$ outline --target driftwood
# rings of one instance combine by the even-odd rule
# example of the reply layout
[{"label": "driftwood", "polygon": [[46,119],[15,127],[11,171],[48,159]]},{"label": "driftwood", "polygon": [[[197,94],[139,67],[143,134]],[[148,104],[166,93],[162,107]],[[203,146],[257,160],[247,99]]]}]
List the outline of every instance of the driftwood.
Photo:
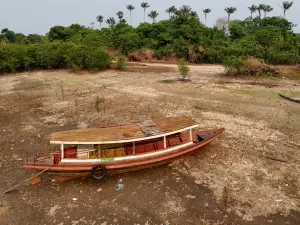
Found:
[{"label": "driftwood", "polygon": [[288,161],[280,159],[274,158],[269,156],[265,156],[265,158],[276,161],[280,162],[284,162],[284,163],[288,162]]},{"label": "driftwood", "polygon": [[48,168],[47,168],[44,170],[40,172],[34,176],[27,179],[18,184],[3,192],[3,194],[10,192],[10,191],[15,189],[20,186],[26,182],[31,180],[39,176],[43,173],[49,170],[52,166]]}]

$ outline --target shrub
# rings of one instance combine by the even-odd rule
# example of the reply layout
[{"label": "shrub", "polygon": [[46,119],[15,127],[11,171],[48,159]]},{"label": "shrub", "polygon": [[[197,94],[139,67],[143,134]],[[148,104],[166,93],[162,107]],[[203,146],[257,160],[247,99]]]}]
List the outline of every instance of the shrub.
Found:
[{"label": "shrub", "polygon": [[184,80],[185,80],[189,73],[190,69],[186,64],[186,61],[182,59],[177,65],[178,67],[179,73],[180,71],[181,79]]},{"label": "shrub", "polygon": [[226,67],[227,73],[238,75],[263,76],[261,75],[274,76],[280,74],[280,70],[277,68],[273,66],[267,65],[263,63],[257,59],[252,57],[247,58],[249,59],[244,60],[241,58],[235,57],[231,57],[224,60],[222,64]]},{"label": "shrub", "polygon": [[59,43],[48,43],[46,44],[38,44],[35,53],[36,57],[35,58],[35,66],[36,68],[45,69],[54,69],[61,68],[62,61],[65,60],[58,53],[58,51]]},{"label": "shrub", "polygon": [[89,53],[86,58],[86,68],[93,71],[98,70],[102,70],[108,68],[108,67],[111,63],[111,58],[108,52],[102,49],[100,49],[94,50],[90,49]]},{"label": "shrub", "polygon": [[76,70],[85,69],[86,67],[86,59],[87,55],[89,52],[89,48],[86,46],[79,45],[78,47],[77,45],[70,49],[69,49],[66,55],[66,63],[68,68]]},{"label": "shrub", "polygon": [[121,70],[126,70],[127,66],[125,59],[126,58],[122,55],[119,55],[117,58],[116,69]]},{"label": "shrub", "polygon": [[69,42],[62,43],[58,42],[51,42],[53,43],[24,45],[10,45],[0,46],[0,73],[19,72],[32,69],[54,69],[63,68],[78,69],[101,70],[106,68],[111,64],[111,59],[107,51],[101,49],[97,49],[82,45],[77,45],[73,43]]},{"label": "shrub", "polygon": [[242,58],[233,56],[232,57],[228,57],[224,59],[222,64],[224,65],[222,66],[225,66],[227,74],[228,73],[233,73],[235,72],[240,73],[244,64],[244,60]]}]

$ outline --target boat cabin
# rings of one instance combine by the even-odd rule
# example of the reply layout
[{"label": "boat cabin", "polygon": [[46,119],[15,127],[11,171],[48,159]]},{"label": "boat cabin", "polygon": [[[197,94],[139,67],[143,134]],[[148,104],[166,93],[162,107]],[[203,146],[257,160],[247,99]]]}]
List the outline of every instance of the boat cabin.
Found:
[{"label": "boat cabin", "polygon": [[134,158],[140,158],[163,154],[167,152],[176,150],[192,144],[194,140],[199,141],[199,137],[193,135],[192,130],[199,126],[192,120],[185,117],[178,118],[167,118],[155,120],[150,120],[137,123],[132,123],[121,126],[108,127],[102,128],[89,128],[70,131],[58,132],[52,134],[50,143],[60,145],[60,156],[55,158],[55,163],[62,162],[69,163],[73,162],[76,163],[89,161],[90,162],[105,162],[123,160]]}]

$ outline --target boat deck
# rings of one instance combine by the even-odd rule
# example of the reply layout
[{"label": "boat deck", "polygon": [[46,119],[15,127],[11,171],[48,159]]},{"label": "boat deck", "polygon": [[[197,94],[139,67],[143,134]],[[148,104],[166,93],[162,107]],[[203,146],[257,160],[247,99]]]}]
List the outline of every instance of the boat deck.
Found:
[{"label": "boat deck", "polygon": [[52,134],[50,143],[55,144],[95,144],[116,143],[120,143],[128,141],[136,141],[145,139],[154,137],[153,138],[178,132],[182,130],[186,130],[197,127],[197,123],[189,118],[183,117],[178,118],[167,118],[155,120],[151,120],[123,125],[119,126],[108,127],[102,128],[90,128],[75,130],[68,131],[58,132]]}]

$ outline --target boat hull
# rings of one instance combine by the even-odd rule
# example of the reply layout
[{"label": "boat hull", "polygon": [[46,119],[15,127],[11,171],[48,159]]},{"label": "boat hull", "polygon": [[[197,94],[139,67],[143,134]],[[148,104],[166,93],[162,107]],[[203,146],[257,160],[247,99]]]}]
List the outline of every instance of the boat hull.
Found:
[{"label": "boat hull", "polygon": [[53,165],[45,165],[33,163],[26,162],[25,167],[39,170],[43,170],[47,168],[51,167],[48,171],[53,174],[57,175],[66,176],[79,176],[81,175],[86,176],[90,175],[93,167],[97,165],[101,165],[105,166],[108,175],[130,172],[162,165],[167,164],[195,153],[199,151],[211,142],[216,138],[224,132],[224,128],[217,130],[202,132],[199,133],[206,134],[211,134],[211,137],[201,142],[197,143],[193,143],[188,146],[176,150],[172,152],[156,156],[147,156],[145,153],[145,157],[140,159],[109,162],[105,163],[89,162],[81,163],[61,162],[57,164]]},{"label": "boat hull", "polygon": [[287,97],[283,95],[279,94],[279,96],[289,101],[294,102],[300,104],[300,100],[295,99]]}]

